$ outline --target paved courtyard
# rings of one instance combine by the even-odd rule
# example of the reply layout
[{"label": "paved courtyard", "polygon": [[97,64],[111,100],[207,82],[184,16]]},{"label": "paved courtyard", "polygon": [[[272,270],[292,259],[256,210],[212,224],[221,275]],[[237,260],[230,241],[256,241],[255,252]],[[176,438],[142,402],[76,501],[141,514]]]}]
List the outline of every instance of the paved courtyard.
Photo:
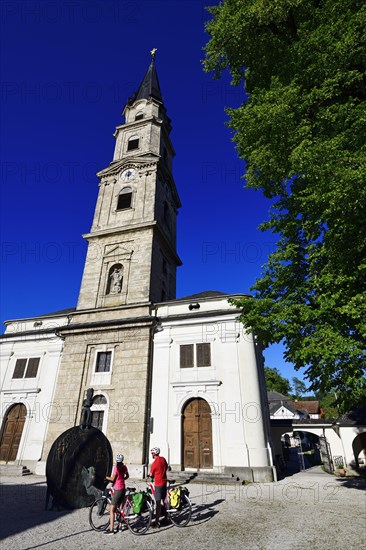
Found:
[{"label": "paved courtyard", "polygon": [[[88,509],[61,512],[44,510],[46,487],[45,478],[35,475],[20,478],[2,477],[0,487],[1,493],[0,548],[18,550],[45,549],[101,549],[108,545],[108,549],[136,548],[149,550],[153,548],[186,549],[292,549],[355,549],[366,548],[366,480],[358,478],[339,478],[326,474],[318,466],[271,484],[228,485],[191,484],[189,488],[194,506],[194,512],[191,523],[186,528],[178,528],[170,525],[157,531],[150,529],[144,536],[135,536],[128,531],[107,537],[90,529],[88,521]],[[144,483],[134,484],[144,488]]]}]

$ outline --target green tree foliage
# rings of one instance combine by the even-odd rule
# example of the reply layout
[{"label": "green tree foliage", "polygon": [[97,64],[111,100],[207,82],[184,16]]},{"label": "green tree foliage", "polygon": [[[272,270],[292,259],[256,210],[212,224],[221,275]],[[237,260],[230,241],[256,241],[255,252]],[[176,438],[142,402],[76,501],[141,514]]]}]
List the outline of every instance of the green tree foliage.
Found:
[{"label": "green tree foliage", "polygon": [[339,418],[340,414],[338,408],[336,404],[336,396],[333,392],[323,395],[321,394],[317,395],[323,415],[327,419],[335,419]]},{"label": "green tree foliage", "polygon": [[279,369],[267,367],[265,365],[264,369],[267,391],[271,390],[276,391],[288,397],[291,391],[291,386],[289,380],[283,377],[278,370]]},{"label": "green tree foliage", "polygon": [[344,410],[360,400],[365,381],[366,292],[366,150],[365,139],[366,117],[366,5],[364,0],[225,0],[209,10],[213,18],[205,25],[211,39],[206,46],[205,71],[214,71],[217,78],[225,68],[230,71],[235,86],[244,81],[249,100],[237,109],[227,109],[238,153],[246,162],[246,186],[259,190],[271,201],[270,217],[259,227],[278,235],[276,250],[270,255],[261,277],[252,288],[256,299],[245,299],[237,303],[243,307],[242,321],[257,333],[264,345],[283,341],[286,349],[285,358],[297,368],[306,367],[305,376],[310,382],[310,390],[326,393],[334,388]]},{"label": "green tree foliage", "polygon": [[293,377],[292,380],[293,390],[293,396],[297,399],[304,395],[307,389],[305,383],[297,377]]}]

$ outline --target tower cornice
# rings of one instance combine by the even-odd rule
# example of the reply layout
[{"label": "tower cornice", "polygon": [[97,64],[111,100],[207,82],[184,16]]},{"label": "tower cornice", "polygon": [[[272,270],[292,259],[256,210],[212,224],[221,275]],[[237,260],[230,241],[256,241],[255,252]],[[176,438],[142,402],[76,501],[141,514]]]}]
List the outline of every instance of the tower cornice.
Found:
[{"label": "tower cornice", "polygon": [[160,241],[169,254],[175,261],[177,266],[182,265],[182,262],[172,245],[156,220],[144,223],[136,224],[131,224],[122,228],[121,227],[98,230],[82,235],[83,238],[89,242],[102,237],[110,236],[114,236],[126,234],[131,233],[131,231],[143,231],[149,228],[157,232]]},{"label": "tower cornice", "polygon": [[[116,131],[118,130],[127,129],[131,127],[138,128],[138,127],[142,127],[146,125],[146,123],[155,123],[155,124],[160,126],[164,124],[164,120],[160,118],[153,115],[139,120],[134,120],[129,122],[125,122],[117,126],[116,127]],[[115,132],[114,136],[117,133]]]},{"label": "tower cornice", "polygon": [[154,228],[157,224],[157,220],[147,222],[125,225],[122,229],[122,227],[111,228],[105,229],[95,230],[89,233],[81,235],[83,238],[88,241],[102,237],[110,235],[116,235],[128,233],[132,231],[138,231],[145,230],[148,228]]},{"label": "tower cornice", "polygon": [[148,157],[136,157],[129,159],[127,158],[112,162],[108,167],[100,171],[96,174],[100,179],[100,186],[104,183],[105,178],[118,175],[123,170],[129,168],[135,168],[139,170],[146,170],[158,168],[158,171],[161,175],[168,183],[175,201],[177,209],[181,207],[181,203],[173,177],[171,173],[161,161],[161,156],[158,157],[153,154]]},{"label": "tower cornice", "polygon": [[135,167],[140,170],[146,168],[155,168],[159,161],[159,157],[153,154],[143,157],[134,156],[133,158],[125,158],[118,161],[113,162],[107,167],[96,173],[97,177],[101,178],[117,174],[122,170],[129,167]]}]

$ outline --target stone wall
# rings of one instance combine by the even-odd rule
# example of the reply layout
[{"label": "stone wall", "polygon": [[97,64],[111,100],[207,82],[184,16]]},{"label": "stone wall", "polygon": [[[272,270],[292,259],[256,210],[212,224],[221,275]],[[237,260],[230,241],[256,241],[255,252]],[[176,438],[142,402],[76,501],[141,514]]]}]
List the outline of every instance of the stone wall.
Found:
[{"label": "stone wall", "polygon": [[[88,387],[93,387],[94,395],[100,394],[105,396],[109,405],[107,410],[108,418],[106,434],[112,445],[113,453],[124,452],[129,463],[141,465],[144,461],[144,452],[145,422],[150,343],[150,326],[137,326],[126,328],[120,327],[107,330],[77,332],[77,325],[70,327],[66,337],[51,415],[54,420],[50,423],[42,459],[46,460],[52,444],[59,435],[72,426],[79,425],[81,409],[85,391]],[[99,382],[95,375],[95,364],[97,351],[113,351],[113,357],[110,373],[104,373]]]}]

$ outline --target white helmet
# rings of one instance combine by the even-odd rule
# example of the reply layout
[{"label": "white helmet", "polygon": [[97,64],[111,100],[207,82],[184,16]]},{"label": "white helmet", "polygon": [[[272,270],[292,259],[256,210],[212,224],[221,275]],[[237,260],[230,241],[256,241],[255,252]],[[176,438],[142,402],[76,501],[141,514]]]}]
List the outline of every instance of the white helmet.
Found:
[{"label": "white helmet", "polygon": [[122,454],[117,454],[116,457],[116,462],[119,463],[124,461],[124,455]]},{"label": "white helmet", "polygon": [[159,455],[160,453],[160,448],[156,447],[153,447],[150,452],[154,454]]}]

